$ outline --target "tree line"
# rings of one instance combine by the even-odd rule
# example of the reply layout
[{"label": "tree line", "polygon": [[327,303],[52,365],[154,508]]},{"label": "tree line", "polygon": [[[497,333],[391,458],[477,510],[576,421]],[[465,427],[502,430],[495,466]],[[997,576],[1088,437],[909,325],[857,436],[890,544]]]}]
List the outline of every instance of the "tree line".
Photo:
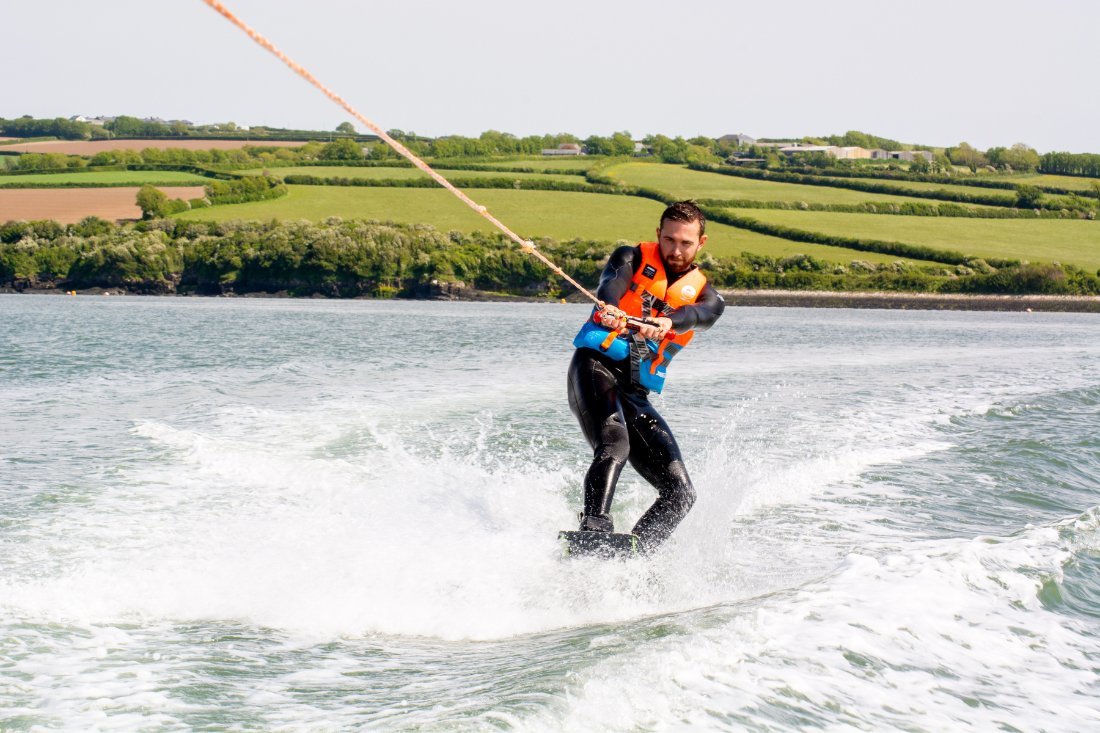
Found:
[{"label": "tree line", "polygon": [[1044,173],[1055,174],[1083,176],[1100,177],[1100,154],[1085,153],[1079,154],[1064,152],[1052,152],[1044,154],[1041,158],[1040,170]]},{"label": "tree line", "polygon": [[[312,142],[296,147],[246,146],[234,149],[195,150],[183,148],[145,148],[139,151],[124,149],[102,151],[90,156],[71,155],[60,153],[26,153],[19,156],[12,167],[13,171],[41,171],[143,165],[178,166],[197,166],[225,170],[298,165],[311,162],[338,162],[349,159],[364,160],[360,146],[349,139],[343,138],[332,143]],[[347,153],[349,143],[358,153],[358,158]]]},{"label": "tree line", "polygon": [[[429,138],[395,128],[388,133],[418,155],[441,158],[486,157],[539,155],[543,149],[555,148],[564,143],[580,143],[589,155],[620,156],[634,154],[635,140],[629,131],[619,131],[607,136],[591,135],[583,139],[570,133],[518,136],[490,129],[477,137],[454,135]],[[204,125],[140,119],[122,114],[101,125],[62,118],[38,119],[28,116],[11,119],[0,118],[0,135],[19,137],[55,137],[63,139],[81,139],[113,137],[157,138],[162,137],[242,137],[241,130],[232,122]],[[965,141],[945,149],[941,160],[976,171],[987,167],[1005,171],[1100,176],[1100,154],[1052,152],[1042,155],[1022,142],[1009,147],[995,146],[981,152]],[[697,136],[689,138],[648,135],[640,141],[648,153],[667,163],[704,163],[721,161],[736,153],[753,153],[779,167],[786,161],[769,147],[750,148],[730,139]],[[351,142],[361,143],[378,138],[358,135],[350,122],[343,122],[334,133],[256,126],[248,130],[248,137],[288,139],[295,135],[313,138],[328,136],[330,144],[346,140],[338,150],[356,159]],[[852,129],[841,135],[807,136],[791,141],[806,144],[850,146],[891,151],[906,149],[932,149],[932,146],[916,146]],[[398,156],[388,146],[371,142],[370,157],[389,160]],[[342,159],[335,149],[330,159]],[[211,160],[190,161],[209,164]]]},{"label": "tree line", "polygon": [[[284,291],[293,295],[321,294],[333,297],[430,297],[442,294],[475,295],[477,291],[554,298],[574,293],[547,268],[500,235],[438,231],[429,226],[331,218],[323,222],[210,222],[157,219],[120,226],[92,217],[68,226],[52,222],[10,222],[0,226],[0,287],[123,288],[131,292],[216,294]],[[890,290],[932,292],[1100,294],[1100,278],[1069,266],[963,261],[958,264],[875,264],[857,259],[843,266],[801,254],[779,259],[744,253],[739,257],[715,257],[705,250],[698,259],[712,283],[721,288],[775,288],[832,290]],[[617,243],[582,240],[565,241],[537,240],[540,249],[583,285],[594,288],[608,256]]]},{"label": "tree line", "polygon": [[36,137],[53,137],[69,140],[80,140],[92,138],[93,136],[106,137],[106,133],[97,126],[64,118],[38,119],[28,116],[11,119],[0,118],[0,135],[19,138]]},{"label": "tree line", "polygon": [[[69,140],[99,139],[112,137],[133,138],[177,138],[184,137],[242,139],[255,137],[260,138],[299,140],[305,138],[331,137],[334,133],[318,130],[298,130],[261,126],[254,126],[246,130],[239,128],[235,122],[196,125],[181,121],[164,122],[121,115],[100,124],[63,118],[37,119],[29,115],[10,119],[0,118],[0,135],[15,137],[53,137]],[[351,123],[343,123],[336,128],[336,133],[365,139],[378,140],[374,135],[358,136]]]}]

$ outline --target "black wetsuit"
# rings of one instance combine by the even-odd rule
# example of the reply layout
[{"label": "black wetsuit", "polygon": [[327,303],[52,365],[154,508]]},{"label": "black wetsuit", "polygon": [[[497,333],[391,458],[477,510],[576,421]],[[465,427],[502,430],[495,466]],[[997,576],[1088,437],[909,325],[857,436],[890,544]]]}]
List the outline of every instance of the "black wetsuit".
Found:
[{"label": "black wetsuit", "polygon": [[[584,516],[581,529],[613,530],[610,511],[616,483],[627,460],[641,476],[657,489],[659,497],[631,530],[640,538],[643,548],[651,549],[666,540],[694,503],[695,492],[671,429],[648,400],[648,390],[631,382],[630,360],[616,361],[592,349],[577,348],[567,374],[569,404],[594,452],[594,458],[585,480]],[[597,296],[606,303],[616,305],[627,291],[643,258],[639,247],[623,246],[614,251],[601,277]],[[705,330],[718,320],[725,303],[715,289],[708,284],[694,304],[681,306],[669,316],[676,331]],[[672,273],[666,268],[670,285],[687,272]]]}]

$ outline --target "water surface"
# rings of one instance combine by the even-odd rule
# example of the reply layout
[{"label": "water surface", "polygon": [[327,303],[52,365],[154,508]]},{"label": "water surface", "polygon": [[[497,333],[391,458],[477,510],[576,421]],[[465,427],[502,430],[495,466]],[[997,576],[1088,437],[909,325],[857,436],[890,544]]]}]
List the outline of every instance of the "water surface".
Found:
[{"label": "water surface", "polygon": [[[0,296],[0,729],[23,730],[732,730],[1089,730],[1100,720],[1100,320],[1094,315],[736,308],[677,359],[659,408],[676,431],[700,497],[665,552],[649,562],[559,561],[556,531],[573,527],[589,453],[564,401],[570,338],[588,309],[572,305],[98,297]],[[616,523],[628,528],[653,499],[653,490],[627,469],[616,500]]]}]

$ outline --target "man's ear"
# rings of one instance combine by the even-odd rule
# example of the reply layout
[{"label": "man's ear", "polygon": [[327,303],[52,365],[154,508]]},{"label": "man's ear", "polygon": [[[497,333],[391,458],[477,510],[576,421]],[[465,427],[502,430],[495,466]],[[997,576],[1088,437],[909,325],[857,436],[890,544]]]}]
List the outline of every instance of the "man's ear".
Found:
[{"label": "man's ear", "polygon": [[699,247],[702,248],[706,243],[708,239],[708,235],[705,235],[705,234],[700,236],[699,243]]}]

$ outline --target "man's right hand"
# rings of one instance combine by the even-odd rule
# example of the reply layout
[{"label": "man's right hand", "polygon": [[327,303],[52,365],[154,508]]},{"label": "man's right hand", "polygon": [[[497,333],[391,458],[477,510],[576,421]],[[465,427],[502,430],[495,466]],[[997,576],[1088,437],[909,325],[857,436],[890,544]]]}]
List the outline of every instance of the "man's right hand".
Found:
[{"label": "man's right hand", "polygon": [[605,305],[600,308],[598,313],[600,325],[611,330],[622,331],[626,329],[626,313],[614,306],[609,305]]}]

